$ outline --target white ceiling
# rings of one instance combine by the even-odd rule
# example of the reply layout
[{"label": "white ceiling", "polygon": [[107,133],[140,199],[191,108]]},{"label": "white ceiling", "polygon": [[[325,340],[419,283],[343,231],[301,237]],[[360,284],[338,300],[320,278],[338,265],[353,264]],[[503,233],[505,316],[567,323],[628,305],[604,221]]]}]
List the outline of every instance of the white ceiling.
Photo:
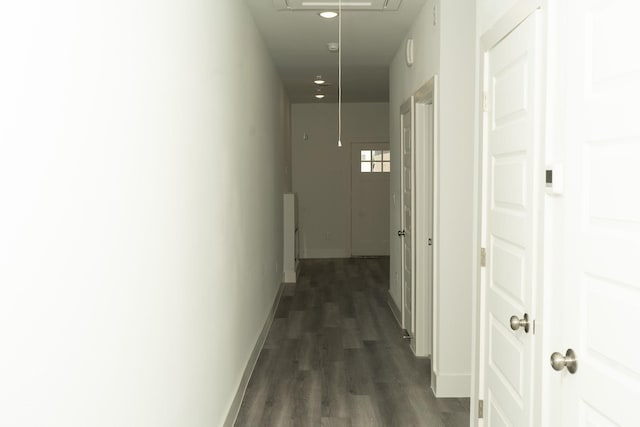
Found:
[{"label": "white ceiling", "polygon": [[[277,11],[275,4],[283,0],[245,0],[262,34],[292,102],[337,102],[338,54],[328,52],[327,43],[338,41],[338,19],[322,19],[317,14],[318,10]],[[388,67],[410,26],[424,4],[426,0],[402,0],[398,11],[344,10],[342,15],[343,97],[343,102],[388,102]],[[332,85],[323,89],[327,96],[323,101],[318,101],[313,96],[317,86],[312,82],[319,73]]]}]

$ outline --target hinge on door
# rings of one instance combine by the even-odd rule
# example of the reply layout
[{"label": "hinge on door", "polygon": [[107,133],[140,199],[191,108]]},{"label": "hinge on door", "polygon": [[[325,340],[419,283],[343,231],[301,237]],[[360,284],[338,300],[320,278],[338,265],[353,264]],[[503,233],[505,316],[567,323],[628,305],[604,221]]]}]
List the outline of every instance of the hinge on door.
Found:
[{"label": "hinge on door", "polygon": [[478,417],[479,419],[483,419],[484,413],[484,404],[483,400],[479,400],[478,403]]},{"label": "hinge on door", "polygon": [[488,106],[488,97],[487,92],[483,92],[483,112],[488,112],[489,107]]},{"label": "hinge on door", "polygon": [[480,265],[481,267],[485,267],[486,265],[486,249],[482,247],[480,249]]}]

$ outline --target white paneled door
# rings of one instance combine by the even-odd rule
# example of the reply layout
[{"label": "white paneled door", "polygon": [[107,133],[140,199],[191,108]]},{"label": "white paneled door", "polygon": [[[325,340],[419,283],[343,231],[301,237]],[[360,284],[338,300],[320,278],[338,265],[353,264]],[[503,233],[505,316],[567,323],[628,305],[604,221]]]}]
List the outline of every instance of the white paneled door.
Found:
[{"label": "white paneled door", "polygon": [[557,373],[547,363],[544,368],[556,406],[553,419],[561,426],[640,426],[640,336],[637,325],[640,314],[640,165],[640,54],[638,48],[640,6],[637,1],[617,1],[571,0],[566,11],[565,50],[561,52],[563,66],[559,73],[567,76],[564,109],[567,113],[565,133],[559,140],[564,146],[564,190],[560,198],[564,228],[553,245],[564,248],[564,269],[552,285],[557,289],[563,289],[554,313],[554,328],[561,334],[552,343],[558,362],[570,347],[575,353],[578,368],[573,375],[559,363]]},{"label": "white paneled door", "polygon": [[414,222],[413,214],[414,198],[413,143],[413,101],[410,100],[401,107],[401,185],[402,191],[401,216],[402,226],[398,233],[403,242],[402,247],[402,320],[403,326],[411,336],[415,336],[414,307],[414,297],[415,293],[413,268],[414,264],[413,238]]},{"label": "white paneled door", "polygon": [[485,86],[488,110],[486,117],[485,161],[484,165],[486,185],[484,195],[484,245],[486,249],[486,265],[484,269],[485,301],[483,312],[483,366],[485,374],[483,395],[485,426],[528,426],[532,424],[532,403],[534,362],[534,296],[539,274],[539,211],[542,185],[537,184],[542,177],[538,164],[541,152],[538,106],[539,44],[539,17],[536,11],[485,54]]}]

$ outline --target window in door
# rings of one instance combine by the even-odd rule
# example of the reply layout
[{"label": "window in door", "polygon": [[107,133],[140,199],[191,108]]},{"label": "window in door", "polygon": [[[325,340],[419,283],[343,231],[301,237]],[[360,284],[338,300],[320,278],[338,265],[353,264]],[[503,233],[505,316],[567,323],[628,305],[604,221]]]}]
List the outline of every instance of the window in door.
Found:
[{"label": "window in door", "polygon": [[365,173],[386,173],[390,172],[390,167],[391,163],[389,150],[360,150],[360,172]]}]

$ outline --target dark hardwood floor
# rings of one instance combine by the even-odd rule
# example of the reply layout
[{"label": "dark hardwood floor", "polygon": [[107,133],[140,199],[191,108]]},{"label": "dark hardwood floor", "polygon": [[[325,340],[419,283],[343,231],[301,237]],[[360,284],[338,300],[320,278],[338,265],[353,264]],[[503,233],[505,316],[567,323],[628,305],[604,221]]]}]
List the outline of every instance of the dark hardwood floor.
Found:
[{"label": "dark hardwood floor", "polygon": [[287,285],[280,302],[268,337],[248,386],[235,426],[469,426],[469,399],[435,399],[430,389],[430,363],[428,359],[416,359],[401,335],[401,331],[386,302],[389,272],[389,258],[331,260],[303,260],[297,285]]}]

